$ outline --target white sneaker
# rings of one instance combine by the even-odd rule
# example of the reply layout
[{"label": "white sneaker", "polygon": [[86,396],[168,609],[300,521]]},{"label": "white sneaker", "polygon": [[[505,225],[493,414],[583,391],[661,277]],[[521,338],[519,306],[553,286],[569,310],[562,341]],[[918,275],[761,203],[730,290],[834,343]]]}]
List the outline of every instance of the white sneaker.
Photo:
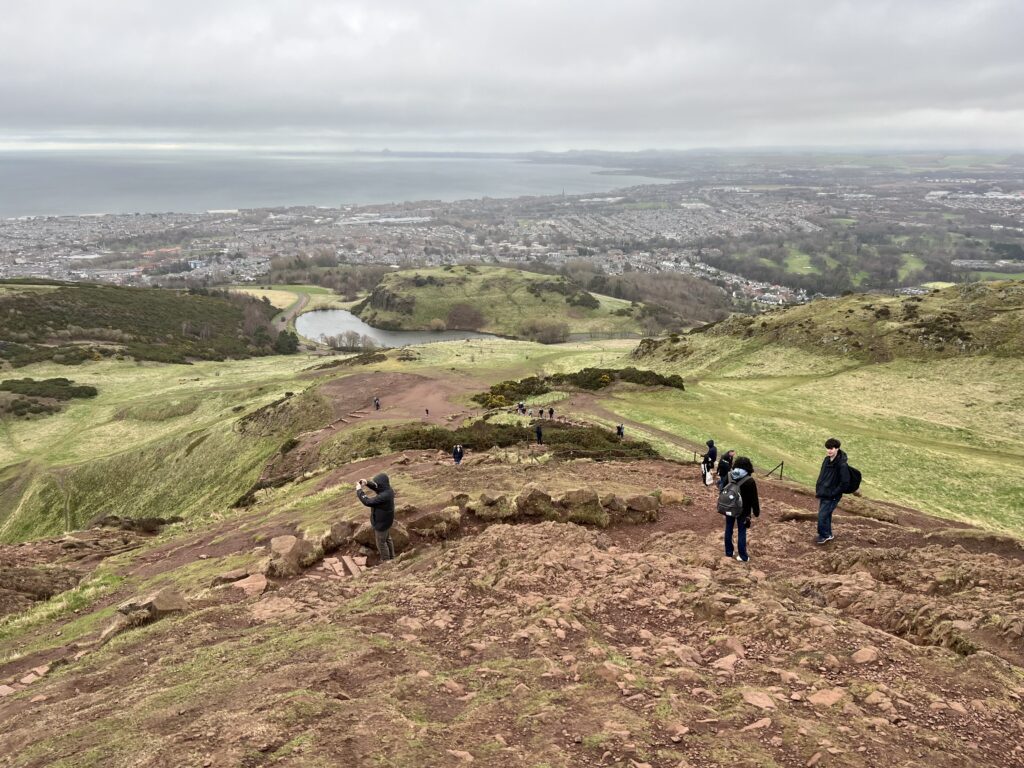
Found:
[{"label": "white sneaker", "polygon": [[746,560],[739,555],[735,555],[735,559],[740,562],[747,562],[749,558],[747,559]]}]

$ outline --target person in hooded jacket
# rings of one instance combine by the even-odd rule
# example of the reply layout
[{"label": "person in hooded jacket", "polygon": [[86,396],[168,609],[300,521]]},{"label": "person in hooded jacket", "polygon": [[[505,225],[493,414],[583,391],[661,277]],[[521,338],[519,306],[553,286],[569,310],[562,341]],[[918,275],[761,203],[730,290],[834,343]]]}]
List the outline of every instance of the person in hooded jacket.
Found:
[{"label": "person in hooded jacket", "polygon": [[705,484],[710,485],[707,479],[714,470],[717,458],[717,448],[713,440],[710,439],[705,442],[708,449],[706,453],[702,455],[702,475],[705,479]]},{"label": "person in hooded jacket", "polygon": [[749,559],[747,548],[747,530],[751,524],[751,517],[759,517],[760,513],[759,499],[756,483],[753,477],[753,467],[750,458],[741,456],[736,458],[728,475],[729,482],[738,483],[742,502],[742,513],[737,517],[726,517],[724,539],[726,556],[732,558],[734,554],[733,537],[733,528],[737,528],[735,560],[747,563]]},{"label": "person in hooded jacket", "polygon": [[462,444],[456,444],[453,449],[452,453],[454,462],[456,466],[460,465],[464,455],[464,450]]},{"label": "person in hooded jacket", "polygon": [[[370,508],[370,522],[375,534],[376,542],[379,555],[382,562],[393,559],[395,555],[394,545],[390,533],[394,520],[394,493],[387,474],[379,473],[370,482],[360,478],[356,487],[356,494],[361,503]],[[371,497],[366,494],[365,487],[375,492],[375,496]]]},{"label": "person in hooded jacket", "polygon": [[839,439],[832,437],[825,442],[826,456],[823,460],[816,484],[816,496],[819,501],[817,544],[824,544],[834,539],[831,522],[833,514],[845,490],[849,487],[851,478],[846,453],[840,449],[841,443]]},{"label": "person in hooded jacket", "polygon": [[735,458],[735,450],[730,449],[724,453],[717,466],[718,482],[718,488],[720,492],[723,489],[727,481],[728,472],[732,469],[732,465]]}]

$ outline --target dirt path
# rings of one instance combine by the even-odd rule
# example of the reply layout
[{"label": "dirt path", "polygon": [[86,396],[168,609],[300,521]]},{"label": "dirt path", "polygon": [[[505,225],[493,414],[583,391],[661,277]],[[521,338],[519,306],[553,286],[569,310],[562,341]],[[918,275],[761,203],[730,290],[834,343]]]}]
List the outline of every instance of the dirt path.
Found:
[{"label": "dirt path", "polygon": [[689,452],[700,454],[705,450],[705,446],[697,444],[670,432],[630,419],[605,408],[597,397],[591,394],[580,392],[572,395],[564,409],[572,409],[584,415],[590,414],[601,419],[623,424],[626,429],[654,435]]}]

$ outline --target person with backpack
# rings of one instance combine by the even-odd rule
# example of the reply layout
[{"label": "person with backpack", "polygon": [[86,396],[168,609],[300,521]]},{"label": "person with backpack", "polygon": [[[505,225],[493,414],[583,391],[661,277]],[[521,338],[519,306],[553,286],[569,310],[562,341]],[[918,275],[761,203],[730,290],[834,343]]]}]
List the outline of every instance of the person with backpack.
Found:
[{"label": "person with backpack", "polygon": [[736,458],[728,475],[728,480],[720,492],[717,507],[718,512],[725,517],[725,527],[724,540],[726,557],[734,557],[733,528],[737,529],[735,560],[747,563],[749,559],[747,548],[747,530],[751,524],[751,516],[759,518],[760,512],[759,499],[751,459],[742,456]]},{"label": "person with backpack", "polygon": [[851,469],[848,464],[847,454],[840,449],[841,441],[831,436],[825,443],[826,455],[822,463],[816,485],[815,494],[819,501],[817,536],[816,544],[822,545],[834,539],[832,528],[832,515],[845,492],[854,492],[859,486],[859,471],[857,475],[857,484],[852,483]]},{"label": "person with backpack", "polygon": [[[376,543],[381,562],[389,561],[395,557],[394,543],[389,533],[394,521],[394,493],[387,474],[379,473],[370,482],[363,479],[358,480],[356,487],[356,494],[360,502],[370,508],[370,522],[375,534]],[[376,495],[370,498],[365,492],[366,487],[374,491]]]},{"label": "person with backpack", "polygon": [[542,427],[540,423],[538,422],[535,427],[535,433],[536,439],[538,444],[543,444],[543,436]]},{"label": "person with backpack", "polygon": [[723,489],[728,479],[728,474],[732,467],[735,456],[735,450],[730,449],[724,453],[717,466],[718,484],[719,492]]}]

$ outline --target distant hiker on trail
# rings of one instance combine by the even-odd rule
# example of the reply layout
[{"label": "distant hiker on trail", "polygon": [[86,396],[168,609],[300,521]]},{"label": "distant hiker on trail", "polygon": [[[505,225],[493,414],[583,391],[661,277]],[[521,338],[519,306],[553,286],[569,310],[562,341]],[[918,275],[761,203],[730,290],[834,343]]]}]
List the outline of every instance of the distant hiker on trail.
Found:
[{"label": "distant hiker on trail", "polygon": [[380,400],[378,397],[374,397],[373,403],[374,405],[374,409],[376,410],[380,410]]},{"label": "distant hiker on trail", "polygon": [[724,541],[726,557],[732,558],[734,552],[732,529],[737,528],[736,554],[735,559],[744,563],[750,559],[747,551],[747,530],[751,524],[751,515],[757,518],[760,514],[759,499],[751,460],[746,457],[737,457],[733,463],[733,468],[729,471],[727,481],[720,493],[717,505],[717,511],[725,516],[725,526]]},{"label": "distant hiker on trail", "polygon": [[553,420],[554,416],[554,408],[549,406],[548,411],[548,418]]},{"label": "distant hiker on trail", "polygon": [[464,455],[463,445],[459,444],[454,446],[452,453],[454,462],[456,466],[460,465]]},{"label": "distant hiker on trail", "polygon": [[542,428],[539,422],[535,427],[535,431],[536,439],[538,444],[543,444],[542,433]]},{"label": "distant hiker on trail", "polygon": [[711,485],[713,481],[712,476],[717,458],[717,449],[712,439],[705,441],[708,448],[706,453],[702,455],[701,472],[705,485]]},{"label": "distant hiker on trail", "polygon": [[533,416],[533,410],[531,407],[528,412],[528,415],[531,419]]},{"label": "distant hiker on trail", "polygon": [[832,515],[845,491],[851,487],[851,474],[847,459],[847,454],[840,449],[841,443],[839,439],[832,437],[825,441],[826,456],[823,460],[816,484],[816,496],[819,500],[818,523],[816,544],[824,544],[834,539],[832,528]]},{"label": "distant hiker on trail", "polygon": [[425,408],[425,413],[426,417],[429,417],[429,408]]},{"label": "distant hiker on trail", "polygon": [[728,472],[732,469],[733,462],[735,458],[735,450],[730,449],[724,453],[718,464],[717,470],[718,480],[718,487],[721,492],[727,481]]},{"label": "distant hiker on trail", "polygon": [[[358,481],[356,487],[356,494],[362,504],[370,508],[370,522],[374,531],[378,552],[382,562],[393,559],[395,555],[394,546],[390,533],[394,520],[394,493],[387,474],[381,473],[368,482],[364,478]],[[372,490],[376,495],[372,497],[367,496],[365,488]]]},{"label": "distant hiker on trail", "polygon": [[620,439],[624,437],[624,425],[620,423],[616,427],[616,434]]}]

